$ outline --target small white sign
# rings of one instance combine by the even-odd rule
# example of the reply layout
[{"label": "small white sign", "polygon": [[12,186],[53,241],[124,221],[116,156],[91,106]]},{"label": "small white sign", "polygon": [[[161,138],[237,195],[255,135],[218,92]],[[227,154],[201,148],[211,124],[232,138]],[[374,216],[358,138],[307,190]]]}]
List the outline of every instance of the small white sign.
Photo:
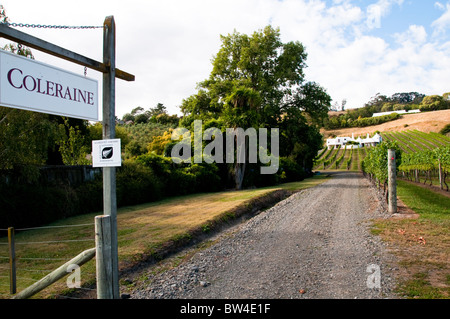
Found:
[{"label": "small white sign", "polygon": [[92,141],[92,155],[93,167],[116,167],[121,166],[121,139],[107,139],[105,140],[96,140]]},{"label": "small white sign", "polygon": [[27,58],[13,54],[0,49],[0,105],[3,106],[45,113],[89,120],[98,121],[98,81]]}]

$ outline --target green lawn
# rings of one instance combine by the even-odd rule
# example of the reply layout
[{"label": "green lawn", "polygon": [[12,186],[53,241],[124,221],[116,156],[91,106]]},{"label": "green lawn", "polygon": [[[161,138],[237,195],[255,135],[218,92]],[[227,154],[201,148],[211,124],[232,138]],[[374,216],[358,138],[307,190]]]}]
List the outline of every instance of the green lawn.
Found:
[{"label": "green lawn", "polygon": [[450,214],[450,198],[429,190],[398,179],[398,187],[397,194],[406,205],[420,215],[421,218],[427,219],[439,224],[445,225],[449,228]]}]

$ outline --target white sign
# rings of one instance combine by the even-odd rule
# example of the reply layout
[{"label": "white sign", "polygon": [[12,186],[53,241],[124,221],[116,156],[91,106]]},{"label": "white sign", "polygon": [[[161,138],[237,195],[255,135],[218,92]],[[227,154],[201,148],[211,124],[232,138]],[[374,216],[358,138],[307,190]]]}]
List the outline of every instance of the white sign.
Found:
[{"label": "white sign", "polygon": [[51,114],[84,119],[89,120],[98,121],[98,81],[27,58],[10,53],[0,49],[0,105],[4,106]]},{"label": "white sign", "polygon": [[106,140],[96,140],[92,141],[92,155],[93,167],[114,167],[121,166],[121,139],[108,139]]}]

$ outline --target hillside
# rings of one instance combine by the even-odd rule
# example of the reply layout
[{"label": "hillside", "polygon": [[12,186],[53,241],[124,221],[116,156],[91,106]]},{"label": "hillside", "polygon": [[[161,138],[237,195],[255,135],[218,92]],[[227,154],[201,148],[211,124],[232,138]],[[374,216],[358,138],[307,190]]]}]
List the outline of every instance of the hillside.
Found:
[{"label": "hillside", "polygon": [[[404,115],[400,119],[378,125],[361,128],[351,128],[326,131],[322,129],[325,139],[332,135],[341,136],[365,136],[368,132],[371,136],[375,131],[379,131],[384,140],[388,140],[396,141],[404,153],[415,153],[427,150],[450,145],[450,138],[437,133],[446,125],[450,123],[450,110],[444,110],[417,114]],[[361,169],[361,162],[365,157],[367,152],[367,148],[362,148],[353,150],[347,149],[332,149],[328,150],[325,148],[318,155],[315,161],[314,170],[349,170],[356,171]]]},{"label": "hillside", "polygon": [[359,128],[349,128],[333,130],[326,130],[322,129],[321,132],[324,136],[325,139],[332,135],[341,136],[351,136],[353,132],[355,136],[364,135],[368,133],[372,134],[376,131],[385,132],[392,132],[390,131],[399,132],[409,130],[418,130],[426,133],[433,132],[438,132],[446,125],[450,123],[450,109],[444,110],[407,115],[403,115],[400,119],[378,125]]}]

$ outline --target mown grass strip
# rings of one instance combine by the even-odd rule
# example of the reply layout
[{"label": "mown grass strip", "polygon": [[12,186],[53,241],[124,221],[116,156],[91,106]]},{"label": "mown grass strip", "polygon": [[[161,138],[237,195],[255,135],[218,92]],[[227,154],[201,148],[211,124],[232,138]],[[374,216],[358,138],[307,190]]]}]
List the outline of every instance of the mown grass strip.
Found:
[{"label": "mown grass strip", "polygon": [[433,139],[431,135],[426,133],[415,130],[411,130],[406,132],[408,133],[408,134],[422,143],[427,145],[431,149],[439,147],[444,145],[446,144],[437,140]]},{"label": "mown grass strip", "polygon": [[318,169],[322,164],[325,160],[326,161],[329,156],[334,152],[334,148],[329,148],[331,149],[326,149],[326,152],[317,160],[315,160],[314,165],[314,169]]},{"label": "mown grass strip", "polygon": [[421,135],[418,135],[414,133],[411,131],[401,132],[409,138],[413,140],[415,140],[416,145],[420,146],[423,149],[433,149],[440,146],[432,143]]},{"label": "mown grass strip", "polygon": [[360,155],[360,149],[358,148],[353,150],[353,153],[351,161],[351,170],[354,171],[358,171],[359,169],[360,164],[359,159]]},{"label": "mown grass strip", "polygon": [[399,143],[404,145],[406,150],[407,147],[410,150],[407,152],[418,152],[422,150],[422,148],[418,147],[411,139],[400,132],[396,132],[392,133],[392,135]]},{"label": "mown grass strip", "polygon": [[436,139],[443,141],[443,142],[447,144],[446,145],[450,144],[450,137],[434,132],[430,132],[429,134]]},{"label": "mown grass strip", "polygon": [[339,157],[337,157],[334,163],[333,163],[336,169],[340,169],[343,162],[344,157],[345,157],[347,153],[348,155],[347,148],[344,147],[342,150],[342,147],[340,153]]},{"label": "mown grass strip", "polygon": [[395,141],[399,142],[399,146],[402,151],[406,153],[410,152],[410,150],[405,147],[405,145],[396,139],[388,132],[381,133],[383,140],[391,141]]},{"label": "mown grass strip", "polygon": [[439,223],[445,223],[446,227],[450,227],[450,198],[437,193],[431,190],[423,188],[401,180],[398,180],[398,195],[405,204],[421,216],[421,218],[433,221]]}]

